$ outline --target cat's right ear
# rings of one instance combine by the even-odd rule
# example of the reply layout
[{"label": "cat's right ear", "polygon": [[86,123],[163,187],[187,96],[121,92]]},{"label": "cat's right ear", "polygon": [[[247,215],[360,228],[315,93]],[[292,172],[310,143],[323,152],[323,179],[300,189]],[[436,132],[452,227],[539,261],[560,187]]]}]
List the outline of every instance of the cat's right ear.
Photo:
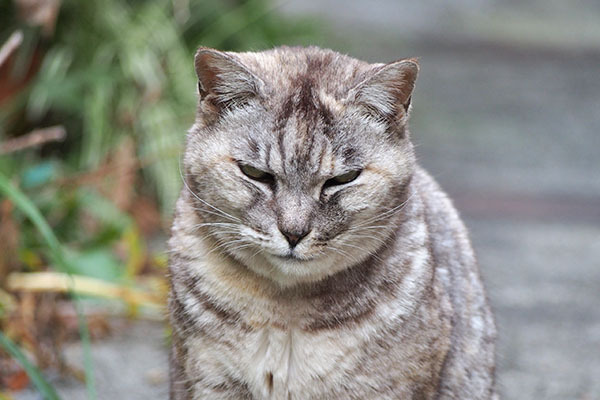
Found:
[{"label": "cat's right ear", "polygon": [[198,88],[201,101],[206,104],[208,111],[219,113],[243,104],[259,94],[259,86],[261,81],[232,54],[200,46],[195,57],[195,67],[198,78]]},{"label": "cat's right ear", "polygon": [[418,61],[415,59],[405,59],[396,61],[388,64],[376,66],[371,72],[371,75],[361,82],[350,91],[350,97],[352,101],[364,107],[368,113],[385,120],[390,121],[397,119],[404,121],[408,118],[411,103],[411,99],[419,69]]}]

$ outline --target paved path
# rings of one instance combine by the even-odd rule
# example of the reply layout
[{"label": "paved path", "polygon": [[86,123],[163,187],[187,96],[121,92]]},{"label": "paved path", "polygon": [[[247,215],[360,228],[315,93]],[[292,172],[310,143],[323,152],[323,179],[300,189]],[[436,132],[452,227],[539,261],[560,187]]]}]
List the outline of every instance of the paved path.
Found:
[{"label": "paved path", "polygon": [[[92,348],[94,372],[98,400],[164,400],[168,398],[168,364],[166,348],[166,327],[160,322],[136,321],[128,322],[119,320],[113,322],[114,331],[111,337],[94,343]],[[60,379],[55,376],[49,376],[51,381],[63,400],[89,400],[84,385],[74,379]],[[81,346],[77,343],[65,346],[65,357],[71,365],[82,365]],[[15,400],[43,400],[35,390],[26,390],[15,395]]]}]

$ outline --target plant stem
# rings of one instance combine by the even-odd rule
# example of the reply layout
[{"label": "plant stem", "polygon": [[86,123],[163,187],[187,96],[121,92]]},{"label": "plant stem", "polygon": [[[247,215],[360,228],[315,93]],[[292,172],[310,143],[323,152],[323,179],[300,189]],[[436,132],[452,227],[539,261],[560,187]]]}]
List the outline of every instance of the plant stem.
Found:
[{"label": "plant stem", "polygon": [[[70,275],[73,270],[67,262],[62,245],[38,209],[29,199],[29,198],[10,182],[7,177],[0,173],[0,192],[9,198],[32,222],[41,234],[49,248],[56,266],[64,272]],[[80,335],[83,349],[85,374],[89,400],[96,400],[96,396],[89,334],[88,326],[82,311],[79,297],[70,289],[70,295],[74,302],[76,307],[78,318]],[[72,289],[72,279],[70,286]],[[31,376],[32,380],[35,378]]]}]

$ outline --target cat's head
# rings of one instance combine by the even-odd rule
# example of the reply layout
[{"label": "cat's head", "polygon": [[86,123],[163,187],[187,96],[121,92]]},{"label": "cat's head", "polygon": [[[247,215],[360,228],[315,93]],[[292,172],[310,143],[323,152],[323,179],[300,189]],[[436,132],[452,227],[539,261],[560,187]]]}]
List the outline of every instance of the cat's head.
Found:
[{"label": "cat's head", "polygon": [[256,53],[231,53],[202,48],[197,52],[195,63],[199,81],[199,106],[197,119],[189,134],[184,162],[187,197],[202,221],[196,225],[198,234],[210,238],[217,251],[229,254],[252,270],[285,286],[318,280],[364,260],[385,245],[408,198],[407,187],[415,167],[414,154],[406,126],[411,97],[418,71],[418,63],[412,59],[383,64],[368,64],[331,51],[313,48],[282,48]]}]

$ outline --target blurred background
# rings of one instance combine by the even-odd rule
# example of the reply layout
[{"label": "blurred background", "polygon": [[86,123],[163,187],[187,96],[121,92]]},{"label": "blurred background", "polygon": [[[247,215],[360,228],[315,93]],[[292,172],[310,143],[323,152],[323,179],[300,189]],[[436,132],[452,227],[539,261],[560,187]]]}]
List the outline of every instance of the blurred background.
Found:
[{"label": "blurred background", "polygon": [[192,55],[199,44],[226,50],[259,50],[282,44],[321,45],[374,63],[407,57],[420,56],[421,71],[415,94],[411,129],[419,158],[453,198],[468,225],[499,326],[498,383],[504,399],[600,399],[600,31],[600,3],[593,0],[457,0],[453,1],[335,0],[120,0],[86,1],[64,0],[0,0],[0,399],[167,399],[167,356],[169,332],[164,320],[166,256],[165,245],[172,208],[180,186],[179,160],[186,131],[193,121],[197,97]]}]

